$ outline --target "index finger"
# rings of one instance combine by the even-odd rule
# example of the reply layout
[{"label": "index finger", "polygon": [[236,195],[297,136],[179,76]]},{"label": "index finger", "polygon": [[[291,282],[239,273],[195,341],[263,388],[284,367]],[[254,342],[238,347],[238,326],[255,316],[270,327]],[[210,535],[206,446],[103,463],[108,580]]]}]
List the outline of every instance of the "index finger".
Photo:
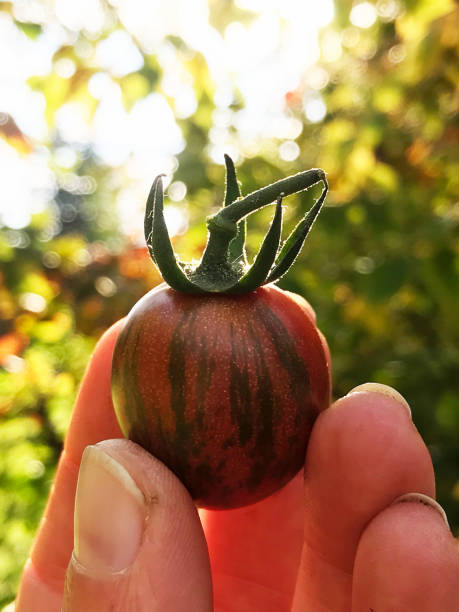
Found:
[{"label": "index finger", "polygon": [[16,610],[38,611],[60,609],[66,570],[73,550],[73,519],[75,495],[79,467],[83,450],[86,446],[106,439],[123,437],[114,413],[110,388],[110,367],[114,345],[122,324],[121,320],[110,328],[100,339],[91,358],[82,381],[58,466],[54,483],[28,560],[22,578],[16,604]]}]

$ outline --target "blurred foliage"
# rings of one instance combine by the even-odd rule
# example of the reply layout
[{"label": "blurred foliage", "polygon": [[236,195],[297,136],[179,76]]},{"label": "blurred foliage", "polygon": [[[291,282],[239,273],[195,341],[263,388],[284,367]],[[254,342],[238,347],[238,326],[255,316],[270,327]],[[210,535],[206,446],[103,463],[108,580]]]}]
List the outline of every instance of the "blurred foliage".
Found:
[{"label": "blurred foliage", "polygon": [[[317,311],[318,323],[330,342],[336,397],[368,379],[396,386],[411,404],[415,422],[430,450],[436,471],[439,502],[446,508],[454,532],[459,530],[459,316],[459,239],[459,172],[457,111],[458,97],[458,12],[451,2],[426,0],[377,2],[379,18],[370,28],[358,28],[349,21],[350,2],[337,0],[335,21],[321,32],[322,55],[318,63],[285,98],[286,115],[302,125],[294,141],[265,140],[255,155],[241,155],[237,168],[244,193],[299,170],[320,166],[328,172],[331,190],[328,202],[294,268],[279,284],[305,296]],[[56,152],[63,144],[57,132],[47,147],[58,187],[46,210],[33,216],[28,228],[0,230],[0,604],[11,600],[45,503],[79,383],[96,340],[107,327],[126,313],[137,299],[160,280],[144,249],[129,241],[119,229],[114,202],[122,185],[118,169],[104,165],[94,152],[79,150],[73,167],[63,170],[56,161]],[[189,50],[180,38],[169,37],[178,60],[191,76],[198,107],[192,116],[182,119],[169,100],[186,145],[178,156],[174,179],[187,185],[189,232],[174,239],[177,250],[183,257],[199,257],[205,238],[203,219],[222,200],[223,167],[210,161],[207,147],[215,119],[214,84],[204,57]],[[60,48],[53,59],[71,59],[76,69],[69,79],[54,73],[33,78],[28,84],[46,96],[46,118],[52,127],[56,111],[67,101],[78,100],[92,116],[98,101],[88,93],[88,81],[95,70],[84,54],[75,53],[75,45]],[[144,67],[118,79],[127,109],[151,91],[162,92],[160,63],[152,52],[143,52]],[[0,136],[22,156],[30,155],[35,146],[10,119],[0,122]],[[218,29],[235,19],[248,20],[251,15],[226,3],[210,2],[210,22]],[[312,123],[305,117],[304,102],[319,94],[328,108],[323,120]],[[286,230],[312,202],[312,195],[290,198],[286,218]],[[251,248],[255,248],[269,217],[262,212],[249,221]],[[41,25],[17,20],[16,27],[35,40],[41,36]],[[279,158],[280,146],[294,147],[296,142],[300,154],[290,162]],[[245,103],[236,91],[230,109],[233,119]],[[1,3],[0,11],[11,11],[11,3]],[[237,141],[237,130],[233,122],[229,129]],[[111,28],[123,28],[115,18]],[[77,42],[87,41],[80,31]]]}]

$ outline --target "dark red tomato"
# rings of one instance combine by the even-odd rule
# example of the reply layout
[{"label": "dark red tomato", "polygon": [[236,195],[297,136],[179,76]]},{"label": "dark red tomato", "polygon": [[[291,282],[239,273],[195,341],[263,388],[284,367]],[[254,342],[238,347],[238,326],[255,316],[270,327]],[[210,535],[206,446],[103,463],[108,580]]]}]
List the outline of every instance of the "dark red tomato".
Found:
[{"label": "dark red tomato", "polygon": [[287,483],[302,468],[310,432],[318,413],[328,406],[330,398],[330,373],[328,351],[325,340],[317,328],[307,302],[297,295],[283,291],[273,285],[266,285],[244,295],[186,295],[161,284],[144,296],[129,313],[115,347],[112,372],[112,391],[117,416],[124,434],[142,446],[172,469],[188,489],[198,505],[210,508],[232,508],[255,502],[271,494]]}]

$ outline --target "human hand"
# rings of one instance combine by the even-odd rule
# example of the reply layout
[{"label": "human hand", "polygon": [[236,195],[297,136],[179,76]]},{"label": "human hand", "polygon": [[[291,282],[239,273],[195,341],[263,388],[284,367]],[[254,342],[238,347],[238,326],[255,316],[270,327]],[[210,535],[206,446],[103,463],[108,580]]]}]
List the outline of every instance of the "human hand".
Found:
[{"label": "human hand", "polygon": [[[161,463],[131,441],[114,439],[122,437],[113,411],[110,392],[110,362],[118,327],[118,323],[101,338],[83,380],[47,507],[23,575],[15,612],[67,611],[78,612],[130,611],[191,612],[225,612],[406,612],[453,612],[459,609],[459,548],[434,500],[434,475],[429,454],[411,419],[406,402],[394,391],[379,385],[364,385],[337,402],[317,418],[308,447],[305,482],[300,474],[283,489],[262,502],[232,511],[197,511],[182,483]],[[73,518],[78,476],[75,535]],[[392,503],[402,495],[404,503]]]}]

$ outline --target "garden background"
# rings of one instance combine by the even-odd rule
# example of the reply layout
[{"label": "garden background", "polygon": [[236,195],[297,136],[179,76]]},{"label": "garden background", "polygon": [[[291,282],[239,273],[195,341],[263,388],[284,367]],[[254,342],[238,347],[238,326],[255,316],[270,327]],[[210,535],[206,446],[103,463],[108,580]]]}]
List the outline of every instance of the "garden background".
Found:
[{"label": "garden background", "polygon": [[[327,171],[331,193],[299,259],[280,285],[303,295],[312,303],[332,351],[335,397],[368,380],[394,385],[411,403],[414,420],[431,453],[437,475],[438,499],[448,513],[452,530],[459,534],[459,252],[458,57],[459,31],[458,8],[452,0],[311,1],[307,0],[81,0],[0,2],[0,536],[0,606],[11,601],[50,487],[78,385],[98,337],[160,279],[147,254],[142,235],[142,213],[153,176],[165,172],[167,222],[177,252],[185,259],[198,258],[205,240],[205,219],[223,200],[225,151],[234,158],[244,194],[278,179],[313,166]],[[286,199],[286,232],[309,207],[317,190]],[[249,220],[249,251],[253,254],[274,211],[269,207]]]}]

